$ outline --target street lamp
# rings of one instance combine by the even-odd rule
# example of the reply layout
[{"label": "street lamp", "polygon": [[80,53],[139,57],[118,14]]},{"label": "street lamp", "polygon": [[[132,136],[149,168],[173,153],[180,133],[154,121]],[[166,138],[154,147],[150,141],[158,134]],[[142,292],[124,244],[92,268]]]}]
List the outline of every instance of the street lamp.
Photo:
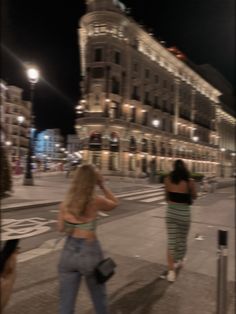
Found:
[{"label": "street lamp", "polygon": [[154,119],[152,122],[153,126],[157,128],[159,126],[160,122],[158,119]]},{"label": "street lamp", "polygon": [[199,139],[199,137],[197,136],[193,136],[192,138],[194,142],[197,142]]},{"label": "street lamp", "polygon": [[17,155],[18,159],[20,159],[20,126],[24,121],[25,120],[24,116],[19,116],[17,117],[18,125],[18,140]]},{"label": "street lamp", "polygon": [[9,147],[10,146],[12,145],[11,141],[7,141],[6,140],[5,145]]},{"label": "street lamp", "polygon": [[23,184],[31,186],[34,185],[33,179],[32,166],[32,160],[33,150],[34,150],[32,137],[34,137],[34,132],[32,136],[31,135],[31,130],[34,126],[33,104],[34,98],[34,88],[39,79],[39,70],[35,67],[31,66],[27,66],[26,72],[30,85],[30,91],[31,111],[31,116],[29,122],[29,128],[28,137],[29,135],[28,142],[28,150],[27,154],[26,167],[24,180]]}]

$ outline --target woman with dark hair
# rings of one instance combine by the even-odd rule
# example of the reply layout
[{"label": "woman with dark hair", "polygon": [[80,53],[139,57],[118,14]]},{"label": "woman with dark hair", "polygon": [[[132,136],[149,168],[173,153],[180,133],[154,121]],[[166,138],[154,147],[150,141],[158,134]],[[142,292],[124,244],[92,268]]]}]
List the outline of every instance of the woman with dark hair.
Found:
[{"label": "woman with dark hair", "polygon": [[190,178],[189,172],[185,164],[182,160],[176,160],[174,163],[174,170],[166,177],[164,182],[165,184],[166,199],[168,204],[166,218],[168,237],[168,247],[167,256],[168,266],[167,281],[174,282],[176,278],[176,274],[175,269],[183,265],[183,260],[186,254],[187,244],[187,239],[191,218],[191,209],[190,211],[191,199],[197,198],[194,180]]}]

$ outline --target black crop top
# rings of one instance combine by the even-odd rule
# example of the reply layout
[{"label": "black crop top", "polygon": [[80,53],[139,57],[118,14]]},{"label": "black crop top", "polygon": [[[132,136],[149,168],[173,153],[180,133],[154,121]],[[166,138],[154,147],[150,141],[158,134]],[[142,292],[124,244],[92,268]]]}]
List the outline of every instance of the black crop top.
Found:
[{"label": "black crop top", "polygon": [[168,192],[168,199],[173,202],[180,203],[187,203],[188,205],[190,198],[190,194],[188,193],[171,192]]}]

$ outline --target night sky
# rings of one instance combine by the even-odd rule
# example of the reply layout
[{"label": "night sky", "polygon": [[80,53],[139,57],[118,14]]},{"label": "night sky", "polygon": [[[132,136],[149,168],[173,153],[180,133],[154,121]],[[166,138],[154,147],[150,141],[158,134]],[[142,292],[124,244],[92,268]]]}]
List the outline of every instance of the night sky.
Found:
[{"label": "night sky", "polygon": [[[79,88],[80,70],[78,44],[77,27],[79,19],[85,12],[85,1],[79,0],[75,1],[57,1],[1,0],[1,78],[12,84],[23,88],[25,100],[29,97],[29,87],[23,66],[24,61],[33,62],[40,68],[42,79],[37,85],[35,96],[35,103],[36,127],[40,130],[47,128],[60,128],[63,134],[74,133],[74,108],[79,97]],[[154,1],[140,0],[122,0],[124,4],[129,7],[131,16],[138,22],[151,29],[157,38],[166,42],[166,46],[176,46],[185,53],[190,60],[197,64],[209,63],[217,69],[235,87],[235,13],[234,0],[158,0]]]}]

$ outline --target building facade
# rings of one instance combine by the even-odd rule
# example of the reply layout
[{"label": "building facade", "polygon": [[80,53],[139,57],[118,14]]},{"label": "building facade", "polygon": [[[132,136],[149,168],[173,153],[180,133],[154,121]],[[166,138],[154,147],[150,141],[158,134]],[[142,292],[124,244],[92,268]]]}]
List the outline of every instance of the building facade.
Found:
[{"label": "building facade", "polygon": [[31,103],[22,99],[23,90],[19,87],[7,85],[4,81],[0,81],[1,95],[1,125],[3,129],[4,138],[2,139],[6,146],[10,157],[11,161],[19,160],[24,161],[22,160],[26,155],[28,148],[28,140],[30,120],[31,108]]},{"label": "building facade", "polygon": [[47,129],[37,134],[36,140],[35,143],[35,153],[37,158],[39,159],[46,160],[44,159],[51,160],[59,160],[62,158],[65,150],[64,145],[64,141],[59,129]]},{"label": "building facade", "polygon": [[219,171],[219,134],[220,128],[217,124],[221,108],[219,100],[220,92],[184,62],[181,55],[179,56],[170,51],[126,14],[124,5],[118,1],[106,0],[87,0],[87,13],[80,19],[79,37],[82,77],[81,91],[83,96],[77,107],[77,118],[76,129],[81,144],[80,151],[84,160],[95,164],[102,169],[103,173],[137,177],[153,173],[170,171],[174,160],[180,158],[184,160],[192,172],[200,172],[206,175],[216,175]]},{"label": "building facade", "polygon": [[217,121],[219,136],[219,161],[218,176],[225,177],[236,176],[236,135],[235,137],[236,131],[236,117],[221,108],[217,108]]}]

